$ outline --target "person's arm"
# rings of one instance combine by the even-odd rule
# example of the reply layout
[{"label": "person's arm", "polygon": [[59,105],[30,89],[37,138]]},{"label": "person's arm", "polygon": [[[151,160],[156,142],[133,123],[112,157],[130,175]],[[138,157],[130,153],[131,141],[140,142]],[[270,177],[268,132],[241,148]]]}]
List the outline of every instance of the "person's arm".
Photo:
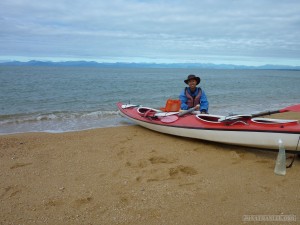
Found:
[{"label": "person's arm", "polygon": [[208,101],[205,93],[202,89],[202,92],[200,100],[200,112],[203,113],[208,113],[209,102]]},{"label": "person's arm", "polygon": [[188,109],[188,105],[186,104],[187,100],[187,98],[185,94],[185,88],[181,93],[179,97],[179,98],[181,102],[181,109],[183,110],[187,110]]}]

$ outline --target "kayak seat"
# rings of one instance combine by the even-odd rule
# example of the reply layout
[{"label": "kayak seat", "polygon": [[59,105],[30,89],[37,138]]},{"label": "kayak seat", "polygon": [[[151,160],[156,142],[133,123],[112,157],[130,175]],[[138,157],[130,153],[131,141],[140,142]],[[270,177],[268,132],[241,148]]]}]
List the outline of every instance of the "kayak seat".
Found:
[{"label": "kayak seat", "polygon": [[154,117],[156,112],[156,111],[151,110],[153,109],[149,109],[149,110],[145,112],[142,116],[145,117]]}]

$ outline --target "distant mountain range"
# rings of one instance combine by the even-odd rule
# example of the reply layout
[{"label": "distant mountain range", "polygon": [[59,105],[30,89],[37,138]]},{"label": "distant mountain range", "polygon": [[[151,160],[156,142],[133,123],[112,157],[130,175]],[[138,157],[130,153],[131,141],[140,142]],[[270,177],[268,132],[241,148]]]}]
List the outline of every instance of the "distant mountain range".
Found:
[{"label": "distant mountain range", "polygon": [[39,61],[34,60],[26,62],[15,61],[5,62],[0,62],[0,66],[60,66],[65,67],[63,66],[82,67],[91,67],[114,68],[188,68],[211,69],[271,69],[294,70],[300,70],[300,66],[276,65],[251,66],[238,65],[228,64],[223,64],[201,63],[133,63],[135,62],[129,63],[120,62],[112,63],[101,63],[93,61],[67,61],[61,62],[43,61]]}]

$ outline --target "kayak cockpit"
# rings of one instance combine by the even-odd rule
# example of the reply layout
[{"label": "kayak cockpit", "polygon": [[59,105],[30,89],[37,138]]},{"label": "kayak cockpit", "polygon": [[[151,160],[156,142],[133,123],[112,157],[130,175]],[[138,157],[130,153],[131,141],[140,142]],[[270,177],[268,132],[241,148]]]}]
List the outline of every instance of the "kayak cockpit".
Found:
[{"label": "kayak cockpit", "polygon": [[288,120],[278,119],[262,118],[252,118],[251,121],[258,124],[267,124],[274,125],[278,124],[283,125],[294,125],[298,123],[298,120]]},{"label": "kayak cockpit", "polygon": [[138,106],[137,111],[139,114],[143,115],[148,112],[160,112],[160,110],[155,109],[147,107],[139,107]]},{"label": "kayak cockpit", "polygon": [[195,116],[197,117],[196,118],[202,121],[203,122],[214,123],[218,123],[218,124],[222,123],[220,121],[221,118],[222,120],[223,116],[214,115],[204,114],[199,114]]}]

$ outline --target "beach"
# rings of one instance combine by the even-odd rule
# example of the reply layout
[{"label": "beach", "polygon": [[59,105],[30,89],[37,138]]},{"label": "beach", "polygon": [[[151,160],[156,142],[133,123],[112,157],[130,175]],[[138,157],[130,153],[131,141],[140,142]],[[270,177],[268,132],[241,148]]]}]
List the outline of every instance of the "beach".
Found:
[{"label": "beach", "polygon": [[[249,148],[208,142],[162,134],[137,126],[116,127],[95,129],[75,132],[55,133],[28,133],[5,135],[0,135],[0,161],[1,171],[0,182],[1,186],[0,193],[1,206],[0,215],[0,224],[54,224],[58,225],[73,224],[197,224],[296,224],[300,219],[299,203],[300,199],[299,189],[300,161],[298,156],[285,176],[274,175],[274,167],[277,153]],[[273,116],[275,118],[287,118],[300,119],[299,113],[286,113]],[[288,217],[292,221],[280,221]]]}]

